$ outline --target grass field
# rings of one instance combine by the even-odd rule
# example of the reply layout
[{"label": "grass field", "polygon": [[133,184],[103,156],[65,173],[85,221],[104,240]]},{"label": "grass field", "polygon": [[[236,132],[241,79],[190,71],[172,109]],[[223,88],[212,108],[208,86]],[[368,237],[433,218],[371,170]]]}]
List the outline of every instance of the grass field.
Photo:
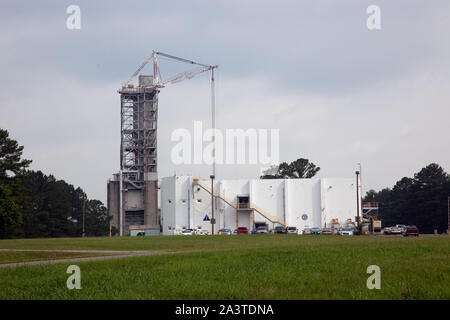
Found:
[{"label": "grass field", "polygon": [[[435,236],[414,238],[388,237],[299,236],[291,235],[250,235],[246,236],[197,236],[98,238],[13,240],[0,240],[0,248],[29,249],[74,249],[143,250],[180,252],[176,254],[135,257],[111,260],[70,263],[79,265],[81,270],[81,290],[67,290],[66,285],[68,263],[7,268],[0,268],[0,299],[450,299],[450,236]],[[369,290],[366,286],[367,275],[366,270],[369,265],[378,265],[381,269],[381,290]]]}]

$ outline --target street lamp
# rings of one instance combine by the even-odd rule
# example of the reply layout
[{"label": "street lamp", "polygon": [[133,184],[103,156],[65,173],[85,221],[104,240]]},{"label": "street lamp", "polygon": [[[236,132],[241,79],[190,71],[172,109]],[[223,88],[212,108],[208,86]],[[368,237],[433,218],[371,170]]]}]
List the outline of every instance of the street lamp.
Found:
[{"label": "street lamp", "polygon": [[362,182],[362,165],[361,163],[357,163],[357,164],[359,167],[359,174],[360,172],[359,177],[360,177],[359,179],[359,183],[361,192],[361,196],[363,195]]},{"label": "street lamp", "polygon": [[357,218],[356,216],[358,232],[359,235],[360,225],[360,205],[359,184],[359,179],[360,171],[357,171],[355,172],[356,176],[356,183],[357,207]]}]

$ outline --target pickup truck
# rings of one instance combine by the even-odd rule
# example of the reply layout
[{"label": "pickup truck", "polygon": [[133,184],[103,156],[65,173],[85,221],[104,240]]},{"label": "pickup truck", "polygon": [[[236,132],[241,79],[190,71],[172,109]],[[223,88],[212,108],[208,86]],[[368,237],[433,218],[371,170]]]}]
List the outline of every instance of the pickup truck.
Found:
[{"label": "pickup truck", "polygon": [[415,236],[419,236],[419,230],[416,226],[412,225],[404,227],[403,236],[406,236],[404,237],[411,235]]}]

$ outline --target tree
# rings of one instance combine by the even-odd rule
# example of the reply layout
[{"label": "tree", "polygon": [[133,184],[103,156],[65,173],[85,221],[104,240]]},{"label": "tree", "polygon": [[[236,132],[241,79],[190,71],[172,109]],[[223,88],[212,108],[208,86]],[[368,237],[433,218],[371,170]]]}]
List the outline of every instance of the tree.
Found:
[{"label": "tree", "polygon": [[19,146],[17,142],[9,138],[8,131],[0,129],[0,237],[23,237],[27,238],[46,237],[74,237],[82,235],[83,212],[83,205],[86,204],[86,235],[108,235],[110,218],[104,205],[99,200],[89,200],[82,188],[76,188],[63,180],[58,180],[52,175],[46,175],[40,171],[25,170],[32,161],[21,159],[24,146]]},{"label": "tree", "polygon": [[437,229],[441,232],[447,229],[447,198],[450,194],[450,179],[447,173],[438,164],[432,163],[414,175],[414,181],[412,191],[412,195],[414,206],[410,212],[410,219],[411,219],[424,230],[430,233]]},{"label": "tree", "polygon": [[379,216],[385,226],[397,224],[408,224],[417,225],[422,233],[431,233],[436,229],[440,232],[444,232],[447,228],[447,198],[450,194],[450,177],[439,164],[432,163],[414,174],[414,178],[404,177],[397,182],[392,189],[387,188],[377,192],[370,190],[365,196],[364,201],[374,201],[379,202]]},{"label": "tree", "polygon": [[11,192],[8,187],[0,184],[0,238],[5,238],[11,236],[11,230],[16,226],[21,223],[21,217],[20,213],[19,208],[15,202]]},{"label": "tree", "polygon": [[86,207],[85,228],[86,236],[105,236],[109,234],[109,229],[111,217],[108,213],[107,209],[100,200],[88,200]]},{"label": "tree", "polygon": [[259,178],[264,179],[277,179],[300,178],[311,178],[315,176],[320,169],[320,167],[318,167],[307,159],[299,158],[289,164],[283,161],[278,167],[275,174],[264,174]]},{"label": "tree", "polygon": [[14,178],[13,188],[15,197],[22,213],[23,220],[22,224],[16,226],[13,233],[18,237],[32,238],[43,237],[77,237],[82,235],[83,213],[83,205],[85,202],[85,227],[86,235],[91,236],[108,235],[110,218],[104,205],[99,200],[89,200],[84,192],[80,187],[76,188],[63,180],[57,180],[53,175],[46,175],[40,171],[23,171]]},{"label": "tree", "polygon": [[10,139],[8,131],[0,128],[0,181],[8,179],[8,171],[16,174],[23,170],[24,168],[28,167],[32,160],[21,159],[23,150],[23,146],[18,145],[17,141]]}]

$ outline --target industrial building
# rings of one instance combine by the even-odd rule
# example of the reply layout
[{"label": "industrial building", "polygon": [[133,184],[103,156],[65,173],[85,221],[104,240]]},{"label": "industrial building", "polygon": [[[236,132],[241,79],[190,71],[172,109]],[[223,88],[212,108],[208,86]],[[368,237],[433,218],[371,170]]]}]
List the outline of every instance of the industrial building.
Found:
[{"label": "industrial building", "polygon": [[[213,180],[212,185],[210,180],[195,179],[190,176],[178,176],[168,177],[158,180],[157,161],[157,130],[158,94],[166,85],[189,79],[200,73],[211,71],[211,98],[212,128],[215,128],[214,70],[219,66],[202,64],[189,60],[154,51],[118,91],[120,95],[120,130],[121,134],[120,149],[120,168],[107,183],[107,203],[109,215],[113,218],[110,224],[119,230],[119,235],[170,235],[181,229],[205,229],[212,233],[212,229],[246,227],[251,230],[262,224],[271,229],[277,225],[294,226],[301,230],[306,227],[325,227],[338,222],[342,223],[359,216],[360,208],[357,182],[352,179],[261,179],[239,180]],[[157,56],[197,66],[197,69],[184,72],[163,81],[157,62]],[[153,60],[153,75],[139,75],[144,66]],[[139,74],[137,86],[130,82]],[[212,163],[212,178],[215,174],[215,162]],[[157,204],[160,197],[161,205]]]},{"label": "industrial building", "polygon": [[[261,225],[266,225],[270,230],[278,225],[289,226],[294,226],[301,230],[307,227],[331,227],[333,223],[345,223],[349,220],[355,221],[357,215],[356,180],[351,178],[313,178],[309,179],[281,179],[213,180],[215,230],[223,228],[234,229],[238,227],[247,227],[250,231]],[[160,189],[161,195],[161,219],[163,234],[170,235],[183,228],[194,229],[205,229],[211,232],[212,226],[211,222],[212,216],[211,180],[196,179],[190,176],[173,176],[162,178]]]}]

